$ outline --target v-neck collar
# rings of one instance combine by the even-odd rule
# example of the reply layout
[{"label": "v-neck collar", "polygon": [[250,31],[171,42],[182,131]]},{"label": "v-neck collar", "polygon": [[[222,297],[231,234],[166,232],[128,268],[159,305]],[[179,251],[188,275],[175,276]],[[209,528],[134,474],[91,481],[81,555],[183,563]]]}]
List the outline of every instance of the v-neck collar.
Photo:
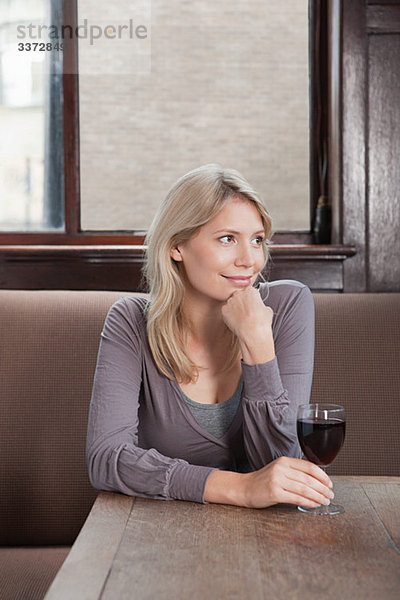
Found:
[{"label": "v-neck collar", "polygon": [[[241,403],[239,400],[239,405],[235,415],[227,431],[219,439],[198,423],[185,400],[183,394],[183,392],[177,382],[173,380],[169,380],[170,383],[175,393],[175,397],[177,398],[177,403],[182,413],[192,428],[205,438],[224,448],[229,448],[231,438],[235,435],[242,424],[242,410]],[[238,387],[242,385],[242,377],[241,379]]]},{"label": "v-neck collar", "polygon": [[[143,339],[146,350],[143,354],[143,368],[145,368],[145,353],[149,357],[157,375],[162,381],[174,391],[174,395],[178,406],[189,425],[200,435],[204,438],[226,449],[231,448],[230,440],[235,436],[242,425],[242,405],[240,401],[235,416],[226,432],[219,438],[214,436],[198,423],[191,411],[183,396],[183,392],[176,380],[172,380],[161,374],[155,363],[149,344],[146,332],[146,328],[144,325],[143,334]],[[242,374],[238,387],[241,385],[243,378]]]}]

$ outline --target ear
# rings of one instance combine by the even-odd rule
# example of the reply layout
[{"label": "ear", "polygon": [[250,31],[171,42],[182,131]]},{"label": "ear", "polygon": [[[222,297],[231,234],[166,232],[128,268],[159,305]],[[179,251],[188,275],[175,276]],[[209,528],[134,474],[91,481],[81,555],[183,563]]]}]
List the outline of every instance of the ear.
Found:
[{"label": "ear", "polygon": [[175,261],[180,262],[183,260],[181,252],[178,246],[171,249],[170,254],[171,258]]}]

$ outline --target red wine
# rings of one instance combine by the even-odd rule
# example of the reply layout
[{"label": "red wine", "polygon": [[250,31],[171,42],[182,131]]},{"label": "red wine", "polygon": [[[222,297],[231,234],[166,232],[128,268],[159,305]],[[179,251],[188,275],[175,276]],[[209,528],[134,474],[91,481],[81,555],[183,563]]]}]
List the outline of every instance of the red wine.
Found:
[{"label": "red wine", "polygon": [[316,464],[322,466],[327,466],[332,463],[339,451],[344,441],[345,433],[345,421],[340,419],[303,418],[297,420],[297,434],[303,452],[307,459]]}]

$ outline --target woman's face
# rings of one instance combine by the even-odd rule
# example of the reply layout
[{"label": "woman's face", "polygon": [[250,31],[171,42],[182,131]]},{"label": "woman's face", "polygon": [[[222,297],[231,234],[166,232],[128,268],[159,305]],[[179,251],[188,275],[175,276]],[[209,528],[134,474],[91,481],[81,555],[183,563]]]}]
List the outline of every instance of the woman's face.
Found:
[{"label": "woman's face", "polygon": [[182,262],[185,276],[185,283],[187,291],[193,296],[206,298],[224,302],[236,291],[253,284],[264,264],[263,242],[265,234],[261,217],[253,202],[234,197],[213,219],[203,226],[188,241],[181,244],[171,250],[171,257],[178,262]]}]

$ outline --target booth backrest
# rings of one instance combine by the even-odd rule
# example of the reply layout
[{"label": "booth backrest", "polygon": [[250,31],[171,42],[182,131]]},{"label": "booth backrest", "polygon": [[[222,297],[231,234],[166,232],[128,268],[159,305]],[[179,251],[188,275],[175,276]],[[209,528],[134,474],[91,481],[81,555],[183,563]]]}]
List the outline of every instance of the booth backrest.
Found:
[{"label": "booth backrest", "polygon": [[85,462],[85,446],[88,410],[101,330],[109,306],[124,294],[105,292],[35,291],[0,291],[0,362],[1,374],[0,397],[1,422],[0,441],[0,512],[3,523],[0,529],[0,545],[72,545],[97,495],[89,483]]},{"label": "booth backrest", "polygon": [[[89,484],[85,462],[85,443],[88,411],[101,329],[110,304],[127,293],[107,292],[38,291],[1,291],[0,295],[0,408],[1,414],[0,437],[0,545],[70,545],[74,540],[97,494]],[[348,415],[348,426],[345,446],[330,473],[351,474],[400,475],[400,373],[399,369],[400,343],[400,294],[353,295],[316,294],[316,356],[312,400],[344,404]]]},{"label": "booth backrest", "polygon": [[400,294],[379,293],[375,294],[315,294],[316,316],[316,341],[314,373],[311,402],[330,402],[344,405],[347,413],[346,439],[342,450],[328,472],[332,474],[351,475],[400,475]]}]

